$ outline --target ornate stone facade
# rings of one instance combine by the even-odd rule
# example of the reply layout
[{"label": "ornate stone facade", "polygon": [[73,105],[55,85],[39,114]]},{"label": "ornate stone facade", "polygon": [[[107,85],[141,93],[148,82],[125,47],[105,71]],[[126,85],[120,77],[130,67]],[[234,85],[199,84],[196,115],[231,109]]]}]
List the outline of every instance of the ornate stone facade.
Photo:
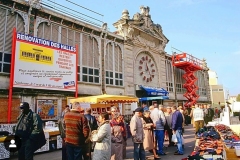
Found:
[{"label": "ornate stone facade", "polygon": [[[140,13],[133,14],[133,18],[130,18],[128,10],[123,10],[121,18],[117,22],[112,25],[117,29],[116,33],[124,37],[125,41],[124,47],[125,81],[125,85],[129,87],[126,90],[126,95],[135,95],[135,91],[139,85],[143,85],[155,87],[161,87],[166,88],[166,84],[165,81],[166,77],[165,72],[165,54],[164,49],[169,40],[164,36],[161,25],[153,23],[150,13],[150,8],[142,6],[140,8]],[[144,66],[143,66],[145,70],[142,71],[142,63],[146,63],[141,61],[142,57],[144,60],[145,58],[153,60],[154,67]],[[147,76],[144,72],[149,69],[149,72]]]}]

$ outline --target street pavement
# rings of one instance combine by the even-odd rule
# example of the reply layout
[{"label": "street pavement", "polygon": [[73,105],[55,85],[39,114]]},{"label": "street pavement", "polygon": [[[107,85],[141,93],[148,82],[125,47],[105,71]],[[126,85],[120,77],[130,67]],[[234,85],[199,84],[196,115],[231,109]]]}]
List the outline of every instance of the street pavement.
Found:
[{"label": "street pavement", "polygon": [[[162,156],[161,155],[161,159],[169,159],[182,160],[180,159],[185,158],[189,155],[190,155],[194,148],[195,144],[195,140],[194,129],[191,124],[187,126],[185,126],[185,132],[183,135],[185,144],[184,145],[185,151],[184,155],[174,155],[175,150],[176,152],[176,147],[171,147],[165,148],[165,153],[168,155]],[[58,150],[50,152],[39,153],[34,156],[34,160],[62,160],[61,154],[61,150]],[[133,158],[133,144],[131,139],[130,137],[127,141],[127,154],[126,152],[127,157],[126,160],[132,160]],[[146,156],[147,160],[152,160],[154,159],[152,153],[146,151]],[[17,158],[16,156],[12,156],[11,159],[13,160],[17,160]],[[165,146],[168,146],[168,142],[165,142]]]}]

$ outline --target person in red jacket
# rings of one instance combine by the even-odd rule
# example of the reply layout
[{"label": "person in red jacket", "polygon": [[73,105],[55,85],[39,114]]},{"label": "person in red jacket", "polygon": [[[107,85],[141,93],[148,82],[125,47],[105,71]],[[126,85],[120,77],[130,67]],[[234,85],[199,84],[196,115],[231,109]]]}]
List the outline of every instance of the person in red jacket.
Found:
[{"label": "person in red jacket", "polygon": [[85,141],[89,133],[89,129],[88,122],[84,115],[80,113],[83,111],[81,110],[83,110],[79,104],[75,104],[77,105],[73,105],[73,109],[71,111],[66,113],[64,117],[64,121],[66,128],[66,136],[65,140],[66,144],[67,152],[68,159],[71,160],[82,159],[83,154],[82,156],[83,146],[85,145]]}]

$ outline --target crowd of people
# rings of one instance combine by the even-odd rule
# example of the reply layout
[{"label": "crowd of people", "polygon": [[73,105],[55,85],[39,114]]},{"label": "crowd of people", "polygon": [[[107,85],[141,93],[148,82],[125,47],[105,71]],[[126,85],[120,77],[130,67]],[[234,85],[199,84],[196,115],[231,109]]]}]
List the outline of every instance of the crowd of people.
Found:
[{"label": "crowd of people", "polygon": [[[159,105],[156,103],[148,107],[146,103],[142,103],[142,106],[137,108],[134,112],[129,125],[126,124],[123,115],[121,115],[117,107],[113,106],[112,105],[110,113],[106,112],[100,114],[97,119],[91,114],[91,108],[84,110],[79,103],[75,103],[70,110],[69,105],[67,105],[58,123],[60,134],[62,138],[62,160],[77,160],[81,159],[88,160],[122,160],[126,158],[126,150],[128,134],[130,133],[132,138],[134,150],[133,153],[134,160],[146,160],[145,150],[152,153],[155,160],[167,154],[164,151],[164,141],[168,140],[168,147],[176,146],[176,151],[173,155],[183,155],[184,153],[183,135],[184,131],[184,126],[192,122],[196,132],[215,117],[220,111],[220,109],[217,114],[209,105],[205,105],[201,106],[197,104],[190,109],[180,106],[178,108],[175,106],[167,106]],[[23,111],[19,118],[19,119],[15,134],[24,139],[23,145],[19,151],[20,158],[33,157],[34,151],[45,144],[45,141],[34,148],[32,144],[33,141],[39,142],[39,135],[43,135],[42,122],[38,115],[29,109],[29,104],[25,102],[20,107]],[[31,125],[27,124],[26,121],[31,122]]]}]

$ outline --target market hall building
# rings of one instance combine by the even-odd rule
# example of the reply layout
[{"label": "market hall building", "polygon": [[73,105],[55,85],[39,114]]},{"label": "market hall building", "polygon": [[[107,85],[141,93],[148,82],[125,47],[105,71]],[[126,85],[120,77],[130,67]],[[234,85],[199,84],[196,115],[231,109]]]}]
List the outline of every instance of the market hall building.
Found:
[{"label": "market hall building", "polygon": [[[15,27],[17,32],[71,46],[78,45],[78,96],[98,95],[106,93],[116,95],[121,95],[136,96],[145,100],[155,101],[156,100],[160,103],[172,105],[176,96],[180,106],[183,105],[186,100],[183,96],[185,89],[183,88],[184,80],[182,76],[184,72],[178,68],[176,71],[176,89],[174,86],[174,76],[173,67],[171,61],[171,55],[165,52],[165,47],[169,41],[163,33],[161,25],[154,23],[150,17],[150,7],[140,7],[140,13],[135,13],[131,19],[130,15],[126,9],[120,14],[120,19],[113,24],[116,28],[116,32],[109,32],[105,23],[102,27],[98,27],[73,18],[50,9],[46,8],[38,3],[31,6],[23,0],[8,1],[0,0],[1,25],[0,30],[0,86],[1,90],[0,107],[1,116],[0,123],[6,123],[7,121],[9,78],[12,48],[12,31]],[[74,93],[65,91],[43,90],[35,88],[13,88],[13,95],[11,117],[11,122],[16,122],[16,119],[19,114],[19,107],[20,102],[25,101],[29,102],[32,110],[38,112],[39,106],[43,106],[47,113],[54,104],[53,115],[44,117],[47,121],[56,119],[60,116],[62,109],[67,103],[67,97],[74,97]],[[197,72],[198,81],[196,82],[199,88],[198,93],[200,95],[199,102],[205,103],[210,101],[209,92],[208,75],[207,71],[203,70]],[[123,114],[132,114],[131,105],[125,104],[123,107]],[[175,95],[175,89],[177,94]]]}]

